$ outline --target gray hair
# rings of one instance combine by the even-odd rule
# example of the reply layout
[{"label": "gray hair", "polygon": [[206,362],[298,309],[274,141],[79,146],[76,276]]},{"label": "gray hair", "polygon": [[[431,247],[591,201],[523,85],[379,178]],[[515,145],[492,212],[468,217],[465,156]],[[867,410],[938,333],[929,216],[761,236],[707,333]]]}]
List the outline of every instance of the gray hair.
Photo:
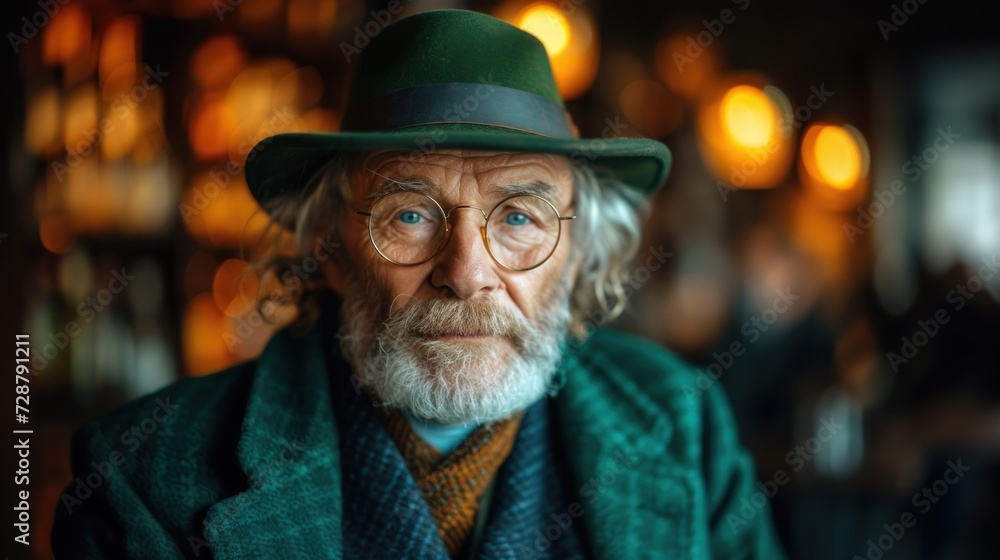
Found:
[{"label": "gray hair", "polygon": [[[630,269],[640,244],[642,222],[648,215],[648,202],[643,194],[585,160],[573,159],[571,165],[576,193],[576,220],[572,221],[573,241],[572,255],[581,265],[570,295],[571,317],[570,334],[579,342],[585,341],[594,330],[619,316],[627,304],[625,285],[630,276]],[[269,302],[295,306],[299,310],[293,326],[302,329],[311,325],[318,315],[318,294],[329,287],[321,273],[303,279],[290,273],[294,265],[310,257],[319,242],[332,235],[339,241],[340,216],[349,195],[349,173],[372,153],[353,152],[339,154],[315,176],[310,186],[299,193],[281,195],[268,202],[264,209],[271,218],[270,224],[257,242],[261,251],[251,262],[250,271],[259,277],[262,291],[277,280],[281,285],[260,299],[259,306]]]}]

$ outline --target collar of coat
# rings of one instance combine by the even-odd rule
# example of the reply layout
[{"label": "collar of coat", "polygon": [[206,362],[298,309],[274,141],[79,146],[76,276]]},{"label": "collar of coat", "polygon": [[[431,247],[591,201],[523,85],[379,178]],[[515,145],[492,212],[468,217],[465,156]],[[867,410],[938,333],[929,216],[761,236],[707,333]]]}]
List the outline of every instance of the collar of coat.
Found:
[{"label": "collar of coat", "polygon": [[[704,518],[705,499],[694,468],[685,465],[684,449],[692,446],[675,432],[675,422],[657,399],[651,398],[649,388],[638,383],[629,369],[646,366],[650,356],[636,356],[633,364],[610,359],[600,349],[601,329],[581,347],[566,345],[559,373],[566,382],[555,397],[554,417],[568,461],[575,495],[568,498],[580,507],[553,513],[553,520],[569,513],[573,523],[583,523],[585,538],[597,558],[637,558],[652,550],[672,552],[664,557],[679,558],[701,554],[708,535],[693,519]],[[260,553],[262,541],[288,556],[291,542],[306,540],[310,550],[326,550],[331,558],[341,558],[341,513],[342,503],[338,436],[331,403],[327,364],[331,358],[326,349],[338,347],[331,330],[316,327],[300,337],[283,330],[276,334],[260,356],[244,419],[238,454],[241,465],[252,484],[248,490],[213,505],[204,521],[209,544],[216,558],[241,558]],[[245,545],[224,537],[235,533],[258,535],[253,551],[244,549]],[[318,506],[327,515],[314,515]],[[288,499],[306,494],[307,500]]]}]

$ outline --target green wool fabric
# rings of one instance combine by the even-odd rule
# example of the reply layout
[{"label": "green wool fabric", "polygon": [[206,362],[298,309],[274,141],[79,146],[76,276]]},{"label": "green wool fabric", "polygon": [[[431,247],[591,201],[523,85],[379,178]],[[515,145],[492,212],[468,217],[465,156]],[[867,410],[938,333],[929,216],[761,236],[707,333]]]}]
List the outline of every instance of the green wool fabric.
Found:
[{"label": "green wool fabric", "polygon": [[[541,79],[552,75],[548,57],[536,38],[500,20],[477,13],[459,10],[440,10],[428,15],[404,18],[387,29],[391,35],[381,40],[373,40],[360,58],[356,77],[362,77],[353,84],[346,108],[348,112],[358,104],[389,91],[425,84],[458,82],[463,83],[489,83],[528,91],[563,107],[563,103],[552,79]],[[393,71],[386,71],[388,64]]]},{"label": "green wool fabric", "polygon": [[[73,440],[73,468],[75,478],[101,472],[102,482],[87,493],[75,482],[60,499],[52,542],[57,558],[341,558],[343,510],[338,445],[322,338],[317,327],[300,337],[283,330],[275,335],[259,358],[210,376],[184,379],[84,426]],[[584,346],[567,349],[561,367],[566,384],[555,398],[555,421],[569,462],[573,499],[581,506],[584,538],[599,559],[664,558],[782,558],[766,504],[749,516],[739,510],[756,489],[752,460],[738,442],[729,406],[718,383],[699,393],[693,369],[662,347],[609,330],[598,329]],[[144,441],[132,441],[132,428],[150,417],[162,420]]]}]

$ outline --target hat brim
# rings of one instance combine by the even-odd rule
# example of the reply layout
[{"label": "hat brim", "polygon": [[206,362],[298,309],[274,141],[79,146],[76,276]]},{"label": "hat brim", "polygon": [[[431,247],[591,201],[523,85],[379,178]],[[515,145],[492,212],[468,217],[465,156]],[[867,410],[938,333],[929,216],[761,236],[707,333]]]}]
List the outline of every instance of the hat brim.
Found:
[{"label": "hat brim", "polygon": [[391,131],[319,133],[283,133],[261,140],[247,156],[245,175],[250,192],[262,206],[278,196],[301,192],[308,187],[315,174],[339,152],[393,149],[412,150],[414,161],[420,161],[423,154],[432,150],[465,149],[536,153],[556,153],[565,155],[572,161],[587,161],[612,173],[619,180],[646,195],[652,194],[665,180],[671,167],[671,155],[668,148],[659,141],[645,138],[577,139],[550,138],[522,131],[483,125],[445,123]]}]

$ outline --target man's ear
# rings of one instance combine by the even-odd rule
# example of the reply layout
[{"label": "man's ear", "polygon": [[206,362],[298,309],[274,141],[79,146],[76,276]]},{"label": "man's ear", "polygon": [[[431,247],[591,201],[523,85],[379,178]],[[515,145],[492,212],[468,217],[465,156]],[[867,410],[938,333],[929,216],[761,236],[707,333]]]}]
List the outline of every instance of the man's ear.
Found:
[{"label": "man's ear", "polygon": [[329,259],[325,260],[321,265],[322,271],[330,286],[335,292],[341,295],[345,294],[345,284],[343,272],[341,267],[341,263],[337,262],[339,256],[335,255],[331,255]]}]

